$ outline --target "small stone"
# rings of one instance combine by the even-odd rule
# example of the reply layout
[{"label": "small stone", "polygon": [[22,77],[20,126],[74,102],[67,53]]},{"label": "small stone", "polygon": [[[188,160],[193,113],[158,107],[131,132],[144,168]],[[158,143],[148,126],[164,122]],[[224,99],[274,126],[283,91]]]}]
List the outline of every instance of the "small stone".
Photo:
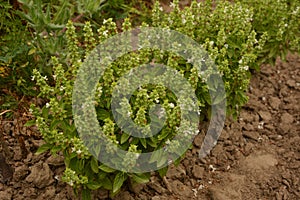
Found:
[{"label": "small stone", "polygon": [[0,181],[1,183],[5,183],[9,182],[12,178],[13,176],[14,170],[8,163],[7,165],[5,157],[1,152],[0,154]]},{"label": "small stone", "polygon": [[201,147],[203,141],[203,137],[201,133],[200,135],[197,135],[194,140],[194,142],[195,146],[200,147]]},{"label": "small stone", "polygon": [[41,188],[48,186],[54,182],[53,175],[53,173],[49,167],[47,163],[44,163],[40,162],[36,164],[31,168],[31,172],[29,176],[27,176],[26,181],[30,183],[33,183],[36,187]]},{"label": "small stone", "polygon": [[128,191],[124,191],[126,192],[122,192],[117,195],[114,199],[115,200],[134,200],[134,199],[130,194]]},{"label": "small stone", "polygon": [[174,180],[174,181],[170,183],[173,190],[175,194],[182,196],[183,199],[191,199],[193,195],[193,191],[187,186],[183,184],[183,183],[178,180]]},{"label": "small stone", "polygon": [[28,174],[29,170],[29,169],[26,165],[22,165],[18,167],[16,169],[15,167],[15,172],[13,176],[14,176],[14,180],[18,182],[19,181],[23,180],[26,175]]},{"label": "small stone", "polygon": [[43,193],[39,196],[38,196],[37,200],[53,199],[54,199],[55,194],[56,196],[56,191],[54,186],[50,186],[48,187],[47,187],[44,193]]},{"label": "small stone", "polygon": [[36,199],[37,195],[37,189],[32,187],[33,188],[26,188],[28,189],[24,190],[24,192],[23,196],[27,198],[25,199]]},{"label": "small stone", "polygon": [[222,191],[214,188],[210,188],[209,191],[209,195],[211,200],[231,200],[231,198],[227,196],[225,192]]},{"label": "small stone", "polygon": [[248,169],[259,169],[257,170],[267,169],[271,167],[276,166],[278,163],[277,159],[272,155],[270,154],[265,154],[261,155],[251,155],[246,158],[243,165]]},{"label": "small stone", "polygon": [[47,164],[54,166],[60,166],[64,165],[64,157],[59,155],[51,155],[46,161]]},{"label": "small stone", "polygon": [[260,111],[258,112],[260,116],[263,120],[267,122],[271,120],[272,118],[271,114],[267,111]]},{"label": "small stone", "polygon": [[146,184],[132,183],[134,182],[130,180],[129,189],[130,191],[136,194],[138,194],[144,189],[145,185]]},{"label": "small stone", "polygon": [[9,188],[4,191],[0,191],[0,199],[3,200],[11,200],[12,198],[12,193],[13,193],[11,188]]},{"label": "small stone", "polygon": [[296,86],[296,81],[294,80],[289,79],[286,83],[289,87],[295,88]]},{"label": "small stone", "polygon": [[260,136],[258,132],[252,131],[243,131],[242,135],[247,138],[253,139],[253,140],[257,141],[259,137]]},{"label": "small stone", "polygon": [[193,166],[193,168],[192,173],[194,177],[198,179],[202,179],[204,175],[205,171],[205,169],[204,168],[197,165]]},{"label": "small stone", "polygon": [[167,190],[157,183],[153,182],[151,182],[147,184],[148,186],[160,194],[163,194],[167,192]]},{"label": "small stone", "polygon": [[272,108],[276,110],[278,110],[281,103],[281,100],[279,98],[275,97],[270,97],[269,99],[269,103]]},{"label": "small stone", "polygon": [[20,161],[23,157],[22,150],[19,146],[15,146],[17,147],[14,147],[14,158],[12,158],[16,161]]},{"label": "small stone", "polygon": [[288,124],[289,124],[293,123],[294,119],[294,117],[288,113],[284,113],[281,117],[281,123]]},{"label": "small stone", "polygon": [[177,167],[173,165],[171,165],[168,170],[166,176],[166,177],[170,179],[174,179],[181,178],[186,175],[186,171],[184,169],[181,165],[177,166]]},{"label": "small stone", "polygon": [[158,196],[155,196],[150,199],[152,200],[158,200],[162,199]]}]

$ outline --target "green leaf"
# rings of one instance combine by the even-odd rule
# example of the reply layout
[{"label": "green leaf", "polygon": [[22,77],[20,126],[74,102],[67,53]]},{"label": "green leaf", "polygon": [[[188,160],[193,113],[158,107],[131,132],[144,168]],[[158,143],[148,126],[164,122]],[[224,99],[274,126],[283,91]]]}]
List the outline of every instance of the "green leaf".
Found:
[{"label": "green leaf", "polygon": [[40,154],[45,152],[52,148],[52,145],[50,144],[42,144],[44,145],[40,146],[36,152],[36,154]]},{"label": "green leaf", "polygon": [[104,109],[100,109],[98,110],[97,111],[97,115],[100,120],[104,120],[108,118],[110,118],[110,113]]},{"label": "green leaf", "polygon": [[144,174],[132,174],[131,177],[134,182],[139,183],[145,183],[149,182],[150,177],[150,173],[146,173]]},{"label": "green leaf", "polygon": [[159,150],[157,150],[153,152],[151,157],[149,161],[149,163],[151,163],[156,162],[160,160],[163,152],[162,151],[160,148]]},{"label": "green leaf", "polygon": [[162,156],[158,158],[157,167],[161,167],[165,164],[167,163],[167,156],[162,154]]},{"label": "green leaf", "polygon": [[121,137],[121,139],[120,143],[122,144],[126,142],[127,140],[128,142],[128,138],[131,136],[129,134],[123,133]]},{"label": "green leaf", "polygon": [[166,138],[169,134],[169,131],[165,129],[163,129],[160,134],[159,134],[157,138],[159,139],[157,140],[162,140]]},{"label": "green leaf", "polygon": [[27,127],[32,126],[36,124],[36,121],[34,120],[30,120],[28,121],[23,125]]},{"label": "green leaf", "polygon": [[28,55],[31,55],[35,53],[36,52],[36,48],[33,48],[29,50]]},{"label": "green leaf", "polygon": [[140,141],[144,148],[147,148],[147,142],[145,138],[139,138]]},{"label": "green leaf", "polygon": [[167,173],[168,169],[168,166],[165,167],[160,169],[159,168],[158,172],[160,176],[160,177],[164,177]]},{"label": "green leaf", "polygon": [[78,168],[81,172],[84,168],[85,162],[85,159],[80,159],[79,161],[78,159],[77,165],[78,163]]},{"label": "green leaf", "polygon": [[96,190],[100,188],[102,185],[103,184],[94,181],[93,182],[89,182],[87,185],[88,188],[92,190]]},{"label": "green leaf", "polygon": [[107,177],[103,180],[102,184],[103,188],[108,190],[112,190],[112,184],[111,180]]},{"label": "green leaf", "polygon": [[77,162],[79,162],[76,156],[75,158],[71,159],[70,162],[69,167],[73,169],[71,170],[79,171]]},{"label": "green leaf", "polygon": [[105,172],[110,173],[115,172],[115,169],[113,169],[103,164],[99,166],[99,170],[100,169]]},{"label": "green leaf", "polygon": [[91,164],[91,170],[92,168],[93,172],[98,173],[99,171],[98,164],[98,160],[97,159],[93,157],[91,160],[90,166]]},{"label": "green leaf", "polygon": [[91,194],[89,189],[88,188],[84,188],[82,191],[82,200],[91,200]]},{"label": "green leaf", "polygon": [[51,122],[50,129],[55,129],[53,128],[57,127],[57,125],[62,121],[55,119]]},{"label": "green leaf", "polygon": [[44,107],[42,109],[42,115],[46,120],[48,118],[49,110],[48,108]]},{"label": "green leaf", "polygon": [[62,148],[59,144],[59,146],[55,146],[50,149],[52,150],[50,150],[52,154],[54,154],[63,149]]},{"label": "green leaf", "polygon": [[118,172],[116,176],[115,177],[113,185],[113,193],[116,193],[122,186],[127,177],[126,176],[123,172]]}]

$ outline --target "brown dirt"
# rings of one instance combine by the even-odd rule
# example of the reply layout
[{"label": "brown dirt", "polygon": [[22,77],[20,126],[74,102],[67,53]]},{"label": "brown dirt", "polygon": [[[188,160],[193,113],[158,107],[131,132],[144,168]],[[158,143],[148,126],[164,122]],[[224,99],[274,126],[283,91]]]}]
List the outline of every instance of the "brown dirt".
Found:
[{"label": "brown dirt", "polygon": [[[188,151],[185,158],[177,168],[171,166],[166,177],[162,179],[154,175],[148,184],[128,187],[127,185],[114,199],[131,200],[150,200],[196,199],[213,200],[280,199],[300,199],[300,118],[300,57],[295,55],[289,55],[286,63],[278,60],[275,67],[267,66],[262,66],[260,73],[254,73],[249,90],[250,101],[244,107],[237,121],[228,120],[220,137],[217,144],[209,156],[200,160],[198,154],[203,134],[196,137],[193,149]],[[0,170],[1,174],[0,195],[0,200],[43,199],[56,200],[77,199],[72,193],[72,189],[60,180],[64,169],[62,156],[54,157],[47,153],[35,156],[34,151],[43,143],[38,135],[31,133],[35,131],[22,126],[24,115],[13,121],[2,120],[0,131],[7,145],[6,151],[3,145],[0,157]],[[95,193],[93,199],[109,199],[106,190]]]}]

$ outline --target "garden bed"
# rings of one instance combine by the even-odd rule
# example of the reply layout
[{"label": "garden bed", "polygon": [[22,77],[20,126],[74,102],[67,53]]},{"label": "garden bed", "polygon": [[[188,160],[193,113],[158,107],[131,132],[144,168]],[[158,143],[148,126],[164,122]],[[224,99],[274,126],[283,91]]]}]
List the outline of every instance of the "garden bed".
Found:
[{"label": "garden bed", "polygon": [[[254,72],[249,89],[249,101],[243,108],[237,121],[227,121],[217,144],[209,156],[199,160],[198,154],[206,125],[202,126],[203,133],[198,135],[194,142],[194,148],[188,151],[178,167],[171,167],[163,180],[157,176],[153,176],[148,184],[129,187],[127,183],[120,193],[113,199],[154,199],[183,199],[216,199],[220,200],[245,199],[300,199],[300,135],[300,114],[300,57],[295,55],[289,55],[286,63],[278,59],[275,67],[267,66],[262,66],[260,73]],[[27,120],[26,113],[18,113],[19,117],[11,121],[2,119],[3,134],[11,156],[3,152],[2,161],[0,165],[2,183],[0,183],[0,200],[11,199],[17,200],[26,199],[77,199],[73,194],[72,188],[60,180],[64,169],[64,163],[63,158],[50,156],[50,152],[38,155],[34,154],[43,141],[37,132],[32,128],[22,127]],[[97,191],[92,199],[108,199],[108,191]],[[14,170],[12,174],[5,163],[4,158]]]}]

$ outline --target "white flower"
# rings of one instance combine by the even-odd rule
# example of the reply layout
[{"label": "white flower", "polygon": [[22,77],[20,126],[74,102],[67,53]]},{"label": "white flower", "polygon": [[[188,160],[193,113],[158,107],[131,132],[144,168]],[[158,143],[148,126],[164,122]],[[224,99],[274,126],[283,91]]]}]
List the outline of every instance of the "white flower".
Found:
[{"label": "white flower", "polygon": [[244,70],[247,71],[249,68],[249,66],[245,66],[241,68]]},{"label": "white flower", "polygon": [[259,122],[258,127],[258,129],[263,129],[264,128],[263,125],[264,127],[264,122],[262,121],[263,122]]},{"label": "white flower", "polygon": [[187,61],[187,63],[192,63],[193,61],[193,59],[192,58],[188,58]]},{"label": "white flower", "polygon": [[72,180],[67,183],[71,186],[75,185],[74,184]]},{"label": "white flower", "polygon": [[71,149],[72,152],[75,152],[76,150],[75,146],[74,148],[73,146]]},{"label": "white flower", "polygon": [[66,88],[63,86],[62,86],[60,87],[60,91],[62,91]]},{"label": "white flower", "polygon": [[172,108],[174,108],[176,106],[172,103],[171,103],[168,105]]},{"label": "white flower", "polygon": [[50,104],[48,103],[46,103],[46,108],[49,108],[50,106]]},{"label": "white flower", "polygon": [[209,170],[210,168],[212,172],[216,171],[216,169],[213,165],[209,165]]},{"label": "white flower", "polygon": [[172,2],[171,1],[170,6],[171,8],[175,8],[175,4]]},{"label": "white flower", "polygon": [[31,80],[34,81],[35,80],[35,76],[31,76]]},{"label": "white flower", "polygon": [[240,64],[244,63],[243,62],[243,60],[241,59],[237,62]]},{"label": "white flower", "polygon": [[106,38],[108,35],[108,30],[105,30],[103,33],[103,34]]},{"label": "white flower", "polygon": [[82,152],[80,149],[76,151],[77,154],[81,154]]}]

